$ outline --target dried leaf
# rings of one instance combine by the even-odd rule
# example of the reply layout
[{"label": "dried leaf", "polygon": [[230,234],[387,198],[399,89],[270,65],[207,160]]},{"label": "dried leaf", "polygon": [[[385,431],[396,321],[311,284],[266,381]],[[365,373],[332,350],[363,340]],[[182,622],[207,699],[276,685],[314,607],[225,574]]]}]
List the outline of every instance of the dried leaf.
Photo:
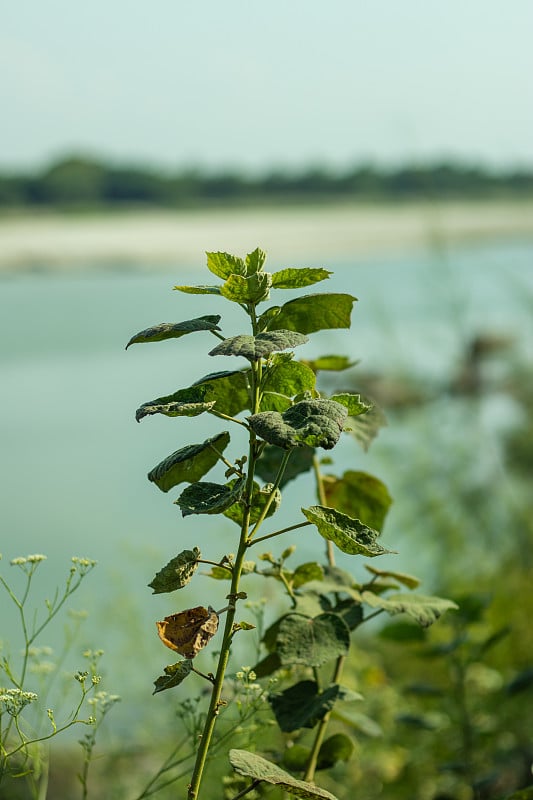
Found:
[{"label": "dried leaf", "polygon": [[215,611],[209,606],[207,610],[204,606],[199,606],[166,617],[161,621],[156,622],[158,635],[167,647],[179,653],[188,659],[193,659],[208,643],[217,630],[219,619]]}]

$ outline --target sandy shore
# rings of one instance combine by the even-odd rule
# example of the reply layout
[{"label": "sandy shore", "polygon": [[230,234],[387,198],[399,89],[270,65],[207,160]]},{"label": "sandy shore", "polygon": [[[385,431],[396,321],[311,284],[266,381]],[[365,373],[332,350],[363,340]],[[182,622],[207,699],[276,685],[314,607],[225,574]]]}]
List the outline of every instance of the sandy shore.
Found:
[{"label": "sandy shore", "polygon": [[146,211],[101,213],[97,215],[75,216],[46,213],[38,216],[0,217],[0,271],[16,271],[30,269],[69,269],[96,266],[154,268],[204,265],[205,250],[221,250],[243,254],[260,245],[275,264],[311,260],[314,265],[342,258],[358,258],[390,252],[405,252],[468,241],[523,237],[533,239],[533,201],[464,203],[385,205],[368,206],[331,204],[326,206],[184,211]]}]

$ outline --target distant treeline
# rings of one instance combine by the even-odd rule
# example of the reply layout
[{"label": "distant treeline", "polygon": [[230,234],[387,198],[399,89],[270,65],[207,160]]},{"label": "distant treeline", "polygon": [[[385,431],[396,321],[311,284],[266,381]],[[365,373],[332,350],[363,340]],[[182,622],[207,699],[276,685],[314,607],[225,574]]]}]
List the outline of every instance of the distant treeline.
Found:
[{"label": "distant treeline", "polygon": [[183,170],[173,173],[132,166],[119,166],[84,157],[72,157],[58,162],[36,174],[0,174],[0,207],[85,207],[138,205],[166,207],[187,207],[226,202],[233,203],[306,202],[333,198],[371,201],[401,199],[508,197],[533,196],[533,169],[499,171],[452,163],[441,163],[423,166],[413,165],[391,168],[363,165],[341,172],[320,168],[310,168],[301,172],[273,171],[255,177],[234,171],[211,173],[194,170]]}]

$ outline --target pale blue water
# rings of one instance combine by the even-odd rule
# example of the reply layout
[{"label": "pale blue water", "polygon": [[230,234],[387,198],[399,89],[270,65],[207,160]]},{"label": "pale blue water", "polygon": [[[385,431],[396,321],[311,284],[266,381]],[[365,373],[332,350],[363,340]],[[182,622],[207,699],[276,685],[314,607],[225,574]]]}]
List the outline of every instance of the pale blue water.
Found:
[{"label": "pale blue water", "polygon": [[[152,596],[145,586],[165,561],[187,546],[199,545],[206,556],[218,559],[233,547],[231,538],[237,528],[222,518],[182,518],[173,502],[180,490],[164,495],[145,479],[149,469],[174,450],[221,430],[220,422],[206,415],[196,419],[149,418],[137,425],[133,414],[140,403],[183,387],[209,372],[237,367],[237,361],[206,356],[216,341],[205,332],[178,340],[123,349],[132,334],[160,321],[178,321],[207,313],[222,313],[224,334],[242,333],[243,314],[221,298],[188,296],[172,291],[173,283],[210,282],[206,271],[108,273],[88,270],[80,275],[37,274],[11,275],[0,279],[0,483],[2,491],[1,569],[12,556],[43,552],[50,560],[43,567],[43,592],[67,569],[72,554],[98,559],[99,566],[73,604],[91,611],[82,643],[105,647],[108,654],[109,690],[128,694],[127,686],[138,686],[149,695],[153,678],[168,660],[154,636],[153,621],[177,609],[181,603],[212,602],[213,592],[223,598],[226,589],[199,576],[182,597]],[[381,260],[320,265],[334,270],[333,279],[308,291],[346,291],[358,296],[351,330],[314,334],[310,343],[298,351],[302,357],[338,351],[362,360],[362,368],[395,373],[410,370],[432,379],[446,376],[455,365],[470,334],[491,330],[517,337],[517,350],[530,359],[533,324],[533,241],[456,248],[445,253]],[[386,429],[366,456],[350,440],[339,453],[340,465],[377,473],[395,490],[397,464],[390,464],[391,442],[409,448],[410,431]],[[397,498],[389,519],[386,544],[400,551],[393,566],[413,572],[430,572],[419,544],[399,529],[408,499]],[[286,492],[279,525],[300,521],[298,511],[306,487],[298,481]],[[322,540],[301,534],[301,556],[322,552]],[[127,659],[128,677],[117,675],[119,659]],[[0,597],[1,621],[8,627],[5,597]],[[277,292],[273,302],[287,300],[292,294]]]}]

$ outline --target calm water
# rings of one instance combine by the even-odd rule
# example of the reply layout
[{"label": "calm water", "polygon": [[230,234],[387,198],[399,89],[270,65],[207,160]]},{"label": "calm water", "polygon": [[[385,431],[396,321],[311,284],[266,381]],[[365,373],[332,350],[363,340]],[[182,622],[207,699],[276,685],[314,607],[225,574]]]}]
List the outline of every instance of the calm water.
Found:
[{"label": "calm water", "polygon": [[[196,271],[169,273],[88,271],[80,275],[39,274],[3,277],[0,281],[0,419],[3,570],[11,557],[35,552],[48,554],[43,591],[51,595],[50,585],[66,570],[71,555],[91,556],[100,562],[74,606],[90,610],[84,642],[110,650],[110,691],[124,690],[112,680],[119,659],[128,659],[128,684],[139,684],[139,673],[148,695],[153,674],[140,665],[159,670],[167,657],[152,638],[153,620],[177,609],[175,596],[152,597],[146,585],[163,562],[182,549],[198,544],[206,555],[221,557],[236,529],[228,520],[182,517],[172,502],[180,490],[164,495],[145,479],[147,471],[172,451],[220,430],[219,422],[206,416],[194,420],[148,418],[139,425],[134,421],[135,408],[143,402],[185,386],[205,374],[237,365],[204,354],[214,342],[207,332],[168,342],[123,349],[131,335],[157,322],[182,320],[204,313],[222,313],[225,335],[242,332],[240,313],[220,298],[187,296],[171,291],[173,283],[206,283],[207,273]],[[533,334],[533,242],[506,242],[408,258],[319,265],[335,270],[333,279],[311,290],[348,291],[358,296],[351,330],[318,334],[298,353],[304,357],[338,351],[362,360],[364,370],[410,371],[433,377],[445,376],[456,363],[470,334],[490,330],[516,336],[519,349],[527,356]],[[339,455],[341,464],[377,473],[394,488],[395,476],[387,457],[387,441],[409,441],[406,432],[387,429],[367,457],[351,443]],[[418,543],[394,541],[395,526],[402,518],[401,498],[389,518],[387,544],[401,551],[394,566],[418,573],[428,565],[412,563]],[[296,521],[303,486],[297,482],[284,500],[283,524]],[[187,591],[186,603],[211,600],[214,585],[199,577]],[[311,555],[317,542],[302,535],[301,554]],[[272,300],[289,299],[290,293],[278,292]]]}]

